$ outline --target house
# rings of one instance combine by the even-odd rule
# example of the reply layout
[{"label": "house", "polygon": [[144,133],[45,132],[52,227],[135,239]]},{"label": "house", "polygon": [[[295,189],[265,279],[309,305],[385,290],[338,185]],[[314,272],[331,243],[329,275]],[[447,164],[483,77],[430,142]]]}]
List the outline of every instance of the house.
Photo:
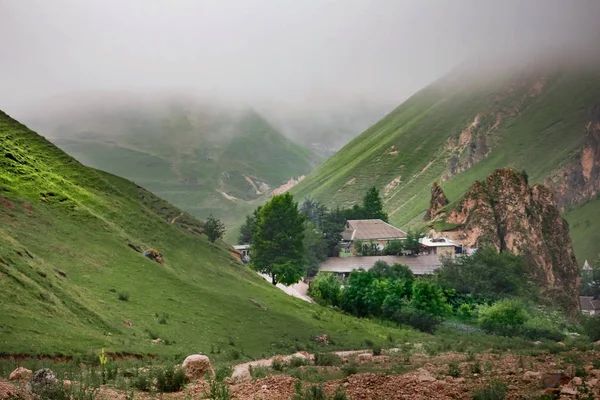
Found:
[{"label": "house", "polygon": [[590,315],[600,315],[600,299],[595,299],[591,296],[579,296],[580,303],[580,307],[583,314]]},{"label": "house", "polygon": [[425,237],[420,239],[419,240],[422,249],[420,253],[430,255],[437,255],[438,257],[447,256],[452,257],[456,254],[463,254],[463,249],[462,245],[447,238],[435,238]]},{"label": "house", "polygon": [[244,245],[234,245],[233,248],[238,251],[241,255],[241,260],[244,264],[248,263],[250,259],[249,256],[250,247],[249,243]]},{"label": "house", "polygon": [[420,255],[418,256],[374,256],[352,257],[331,257],[325,260],[320,266],[319,271],[324,272],[331,272],[338,277],[343,278],[347,278],[352,271],[360,269],[370,270],[377,261],[384,261],[390,265],[397,264],[401,264],[410,268],[414,275],[424,275],[431,274],[442,265],[440,259],[437,255]]},{"label": "house", "polygon": [[354,243],[363,241],[373,243],[377,250],[383,250],[390,241],[403,240],[407,237],[406,233],[395,227],[379,219],[372,219],[368,220],[347,220],[346,228],[342,233],[342,240],[341,244],[342,251],[342,255],[356,255]]}]

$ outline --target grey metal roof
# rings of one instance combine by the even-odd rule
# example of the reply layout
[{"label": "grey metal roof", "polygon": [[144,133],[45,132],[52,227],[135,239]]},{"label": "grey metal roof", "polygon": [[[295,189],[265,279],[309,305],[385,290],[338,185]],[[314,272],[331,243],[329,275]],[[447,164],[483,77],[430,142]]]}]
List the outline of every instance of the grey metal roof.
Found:
[{"label": "grey metal roof", "polygon": [[374,265],[376,261],[381,260],[391,265],[396,263],[408,266],[415,275],[420,275],[431,274],[442,265],[438,255],[419,255],[417,256],[374,256],[352,257],[331,257],[325,260],[320,266],[319,270],[324,271],[340,273],[348,273],[354,270],[363,269],[368,270]]},{"label": "grey metal roof", "polygon": [[388,239],[386,240],[395,239],[404,239],[407,237],[406,233],[395,227],[379,219],[373,219],[371,220],[347,220],[348,224],[346,230],[342,234],[343,240],[367,240]]},{"label": "grey metal roof", "polygon": [[596,300],[591,296],[579,296],[580,304],[582,310],[587,310],[591,311],[594,310],[600,310],[600,300]]}]

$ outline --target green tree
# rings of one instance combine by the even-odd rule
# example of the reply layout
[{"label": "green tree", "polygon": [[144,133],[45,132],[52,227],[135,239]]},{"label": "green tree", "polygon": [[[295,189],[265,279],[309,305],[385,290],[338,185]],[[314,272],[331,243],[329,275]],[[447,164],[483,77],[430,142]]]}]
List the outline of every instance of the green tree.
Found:
[{"label": "green tree", "polygon": [[316,227],[321,228],[322,226],[323,220],[327,212],[327,208],[319,202],[309,197],[300,205],[299,209],[300,213],[304,215],[307,221],[312,222]]},{"label": "green tree", "polygon": [[380,219],[386,222],[388,221],[388,215],[383,210],[383,202],[380,196],[378,189],[372,186],[367,192],[363,199],[363,203],[362,207],[363,213],[363,219]]},{"label": "green tree", "polygon": [[328,252],[328,256],[336,256],[335,250],[342,239],[342,233],[346,227],[347,221],[342,212],[339,208],[326,213],[323,219],[322,230],[324,239],[327,245]]},{"label": "green tree", "polygon": [[405,250],[409,250],[410,251],[414,254],[419,254],[421,250],[421,246],[419,240],[420,239],[422,235],[420,233],[412,231],[408,231],[406,239],[404,241],[403,245]]},{"label": "green tree", "polygon": [[447,300],[443,293],[442,288],[430,282],[423,280],[419,280],[412,284],[412,299],[411,304],[414,308],[422,310],[437,316],[441,316],[451,311],[451,308],[447,302]]},{"label": "green tree", "polygon": [[322,305],[330,305],[337,306],[339,303],[341,292],[341,282],[331,273],[319,273],[310,285],[308,293],[310,297],[314,299],[318,303]]},{"label": "green tree", "polygon": [[304,240],[304,224],[305,218],[298,211],[298,205],[291,194],[287,193],[280,195],[276,195],[259,210],[256,224],[256,228],[252,238],[251,258],[253,267],[256,271],[270,275],[273,284],[281,283],[285,285],[290,285],[299,281],[306,270]]},{"label": "green tree", "polygon": [[503,335],[511,336],[518,333],[521,328],[530,317],[525,308],[525,305],[520,301],[512,299],[504,299],[495,303],[491,306],[482,306],[479,311],[478,322],[481,328],[488,332]]},{"label": "green tree", "polygon": [[225,232],[225,226],[217,217],[216,219],[211,213],[205,222],[204,227],[204,231],[208,238],[210,242],[214,243],[218,239],[222,238]]},{"label": "green tree", "polygon": [[258,206],[252,214],[247,215],[244,224],[240,228],[238,239],[238,244],[252,244],[252,237],[256,228],[256,222],[258,213],[260,212],[261,206]]},{"label": "green tree", "polygon": [[325,239],[322,231],[316,227],[314,223],[308,221],[305,223],[304,244],[306,251],[306,261],[308,266],[307,275],[310,276],[314,276],[318,271],[320,264],[327,258],[329,251],[327,242]]}]

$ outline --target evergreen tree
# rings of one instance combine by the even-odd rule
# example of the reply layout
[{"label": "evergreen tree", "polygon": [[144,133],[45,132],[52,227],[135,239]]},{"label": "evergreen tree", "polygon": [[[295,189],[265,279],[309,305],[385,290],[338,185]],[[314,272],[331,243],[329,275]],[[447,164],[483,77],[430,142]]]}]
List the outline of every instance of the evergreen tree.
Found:
[{"label": "evergreen tree", "polygon": [[225,232],[225,226],[219,219],[214,217],[211,213],[205,222],[204,226],[204,230],[210,242],[214,243],[218,239],[222,238]]},{"label": "evergreen tree", "polygon": [[257,216],[262,206],[260,206],[251,214],[246,216],[245,222],[240,228],[238,239],[238,244],[252,244],[252,237],[256,228],[256,224]]},{"label": "evergreen tree", "polygon": [[291,194],[287,193],[275,196],[261,208],[257,215],[256,226],[252,239],[251,257],[253,270],[267,274],[271,277],[273,284],[281,283],[285,285],[290,285],[298,282],[306,271],[304,240],[304,224],[305,218],[298,212],[298,204],[294,202]]},{"label": "evergreen tree", "polygon": [[363,217],[365,219],[380,219],[386,222],[388,221],[388,215],[383,210],[383,202],[380,196],[378,189],[374,187],[371,187],[366,194],[363,199],[363,207],[362,205]]}]

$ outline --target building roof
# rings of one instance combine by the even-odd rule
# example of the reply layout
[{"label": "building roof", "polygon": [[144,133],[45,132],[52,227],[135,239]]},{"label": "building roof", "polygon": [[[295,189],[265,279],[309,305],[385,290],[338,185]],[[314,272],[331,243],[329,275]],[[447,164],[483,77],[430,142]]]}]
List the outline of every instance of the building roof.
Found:
[{"label": "building roof", "polygon": [[374,256],[352,257],[331,257],[327,259],[320,265],[319,270],[338,273],[348,273],[360,269],[368,270],[379,260],[387,262],[389,265],[400,264],[408,266],[415,275],[420,275],[431,274],[442,265],[438,256],[434,255],[419,255],[417,256]]},{"label": "building roof", "polygon": [[582,310],[586,310],[591,311],[596,310],[600,310],[600,300],[594,300],[594,297],[590,296],[579,296],[580,304]]},{"label": "building roof", "polygon": [[391,225],[379,219],[372,219],[370,220],[348,220],[347,223],[346,230],[342,234],[343,239],[348,241],[359,240],[398,239],[406,239],[406,233]]},{"label": "building roof", "polygon": [[426,237],[419,239],[419,241],[423,246],[430,247],[446,247],[455,246],[459,247],[462,246],[458,243],[446,238],[435,238]]},{"label": "building roof", "polygon": [[237,250],[246,250],[250,248],[252,246],[248,245],[233,245],[232,247]]}]

